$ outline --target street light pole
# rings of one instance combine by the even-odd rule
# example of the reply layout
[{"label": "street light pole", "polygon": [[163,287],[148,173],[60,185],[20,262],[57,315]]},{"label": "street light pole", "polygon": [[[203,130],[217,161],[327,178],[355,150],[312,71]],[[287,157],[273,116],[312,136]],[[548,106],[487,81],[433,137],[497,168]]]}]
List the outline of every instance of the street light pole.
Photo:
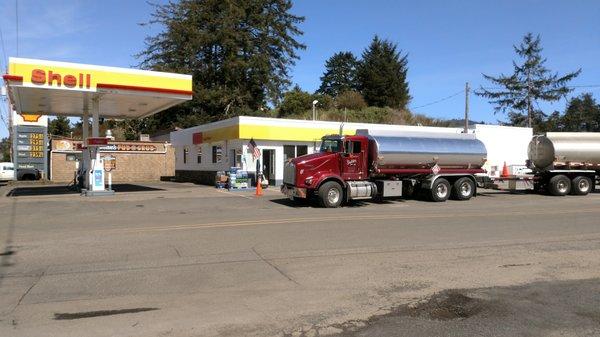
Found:
[{"label": "street light pole", "polygon": [[318,102],[318,100],[314,100],[312,103],[313,120],[316,120],[316,106]]},{"label": "street light pole", "polygon": [[470,83],[466,82],[465,89],[465,104],[464,129],[464,133],[468,133],[469,123],[469,97],[470,89],[469,84]]}]

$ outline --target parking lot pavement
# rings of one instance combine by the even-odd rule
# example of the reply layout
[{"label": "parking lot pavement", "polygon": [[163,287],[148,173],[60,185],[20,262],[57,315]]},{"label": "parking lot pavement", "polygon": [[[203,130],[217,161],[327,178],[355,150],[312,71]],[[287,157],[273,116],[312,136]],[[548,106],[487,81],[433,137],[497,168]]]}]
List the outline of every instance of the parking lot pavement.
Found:
[{"label": "parking lot pavement", "polygon": [[[502,302],[509,314],[537,310],[536,330],[542,335],[593,335],[597,309],[595,279],[600,278],[600,194],[565,198],[487,191],[467,202],[432,203],[416,200],[387,200],[382,203],[356,202],[339,209],[320,209],[307,204],[295,204],[283,197],[275,187],[266,190],[263,197],[254,197],[252,192],[230,192],[209,187],[168,182],[136,185],[144,187],[117,193],[111,197],[85,198],[70,193],[10,193],[14,187],[0,187],[1,241],[5,248],[0,256],[0,336],[60,335],[65,336],[304,336],[342,333],[353,336],[384,335],[406,324],[431,329],[429,335],[442,331],[501,335],[498,320],[489,320],[496,307],[478,311],[474,315],[448,320],[431,320],[425,307],[407,307],[421,303],[440,303],[443,310],[467,311],[472,303]],[[578,317],[577,325],[549,318],[562,310]],[[457,304],[438,299],[449,289],[461,289]],[[515,335],[524,334],[528,328],[522,319],[510,326]],[[524,304],[519,288],[542,296]],[[548,301],[550,296],[588,299],[577,302]],[[546,300],[547,315],[541,309]]]}]

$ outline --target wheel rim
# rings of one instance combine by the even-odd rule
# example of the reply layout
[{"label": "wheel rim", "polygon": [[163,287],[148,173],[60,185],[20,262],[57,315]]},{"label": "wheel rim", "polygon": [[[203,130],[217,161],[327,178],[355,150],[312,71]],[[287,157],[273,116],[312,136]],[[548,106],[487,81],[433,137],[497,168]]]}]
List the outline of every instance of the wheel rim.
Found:
[{"label": "wheel rim", "polygon": [[438,184],[436,190],[437,196],[440,198],[445,198],[448,192],[448,189],[446,185],[442,183],[440,184]]},{"label": "wheel rim", "polygon": [[330,204],[335,204],[339,201],[340,195],[339,191],[337,189],[333,188],[329,190],[327,194],[327,199]]},{"label": "wheel rim", "polygon": [[567,191],[567,186],[568,186],[566,181],[562,180],[561,180],[557,182],[557,190],[561,193],[566,193]]},{"label": "wheel rim", "polygon": [[472,189],[471,184],[467,182],[463,182],[460,186],[460,192],[463,197],[467,197],[471,195],[472,191]]},{"label": "wheel rim", "polygon": [[590,186],[589,182],[585,179],[581,179],[578,184],[578,187],[581,192],[588,192]]}]

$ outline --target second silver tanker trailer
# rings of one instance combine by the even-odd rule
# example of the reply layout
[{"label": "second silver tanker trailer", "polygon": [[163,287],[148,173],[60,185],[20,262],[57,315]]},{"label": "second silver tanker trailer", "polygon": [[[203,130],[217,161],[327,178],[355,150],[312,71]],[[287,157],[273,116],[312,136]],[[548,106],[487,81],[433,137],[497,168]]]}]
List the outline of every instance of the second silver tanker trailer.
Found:
[{"label": "second silver tanker trailer", "polygon": [[561,196],[569,194],[578,195],[585,195],[593,191],[600,178],[600,133],[549,132],[544,135],[533,136],[528,148],[528,158],[527,166],[532,170],[534,187],[536,191],[557,196]]},{"label": "second silver tanker trailer", "polygon": [[314,197],[325,207],[338,207],[345,201],[352,199],[360,199],[403,196],[417,190],[426,193],[432,201],[445,201],[451,197],[458,200],[467,200],[475,195],[478,181],[476,174],[485,172],[482,168],[487,156],[485,145],[471,134],[438,134],[432,133],[372,134],[365,130],[359,130],[356,135],[350,136],[334,135],[323,137],[320,152],[292,159],[285,165],[282,192],[293,199]]}]

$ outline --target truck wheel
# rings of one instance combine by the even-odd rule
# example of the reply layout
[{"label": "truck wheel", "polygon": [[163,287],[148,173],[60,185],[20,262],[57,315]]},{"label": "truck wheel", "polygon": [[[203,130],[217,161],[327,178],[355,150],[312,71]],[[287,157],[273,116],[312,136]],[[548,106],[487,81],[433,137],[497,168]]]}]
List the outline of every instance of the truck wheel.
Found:
[{"label": "truck wheel", "polygon": [[467,177],[463,177],[455,181],[452,188],[452,198],[456,200],[469,200],[474,195],[475,191],[475,185],[473,181]]},{"label": "truck wheel", "polygon": [[431,200],[437,202],[443,202],[449,199],[450,193],[450,184],[446,179],[442,178],[438,178],[433,182],[431,190]]},{"label": "truck wheel", "polygon": [[548,187],[550,193],[555,196],[563,196],[569,194],[571,190],[571,180],[567,176],[563,175],[556,175],[550,179]]},{"label": "truck wheel", "polygon": [[572,181],[571,194],[576,195],[586,195],[591,192],[592,188],[592,181],[589,177],[583,176],[576,176]]},{"label": "truck wheel", "polygon": [[342,202],[343,196],[343,191],[341,186],[337,182],[331,181],[327,182],[320,186],[319,191],[318,189],[319,200],[322,206],[328,208],[335,208],[340,206]]}]

